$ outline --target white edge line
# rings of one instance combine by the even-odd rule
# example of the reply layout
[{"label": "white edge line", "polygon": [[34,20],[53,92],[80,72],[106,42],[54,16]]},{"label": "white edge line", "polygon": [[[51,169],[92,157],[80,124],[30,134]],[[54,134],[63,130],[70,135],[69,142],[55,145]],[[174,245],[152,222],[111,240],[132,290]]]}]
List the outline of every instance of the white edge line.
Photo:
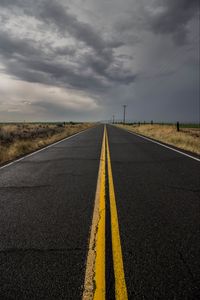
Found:
[{"label": "white edge line", "polygon": [[[175,149],[169,146],[165,145],[150,138],[142,136],[143,135],[138,134],[127,129],[121,128],[122,129],[132,134],[142,138],[151,142],[157,144],[166,148],[174,151],[178,153],[188,157],[197,161],[200,162],[200,159],[197,158],[181,151]],[[116,127],[119,128],[121,127]]]},{"label": "white edge line", "polygon": [[47,149],[60,143],[64,141],[72,138],[82,133],[83,133],[88,130],[92,128],[88,128],[86,129],[81,131],[65,138],[54,143],[44,147],[45,148],[39,149],[24,156],[11,162],[0,167],[0,170],[10,166],[20,161],[24,160],[24,159],[32,156],[42,151]]}]

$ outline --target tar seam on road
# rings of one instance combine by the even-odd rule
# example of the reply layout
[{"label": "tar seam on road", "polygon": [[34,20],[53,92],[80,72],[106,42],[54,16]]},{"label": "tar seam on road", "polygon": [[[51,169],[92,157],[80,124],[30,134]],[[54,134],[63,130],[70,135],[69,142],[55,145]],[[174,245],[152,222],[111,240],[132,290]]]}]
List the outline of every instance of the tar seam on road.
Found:
[{"label": "tar seam on road", "polygon": [[40,152],[45,150],[58,144],[64,141],[72,138],[78,135],[83,133],[87,130],[89,130],[93,128],[92,126],[92,128],[88,128],[79,132],[76,133],[63,139],[51,144],[44,147],[21,157],[2,166],[0,166],[0,170],[10,166],[25,159],[26,158],[30,157]]},{"label": "tar seam on road", "polygon": [[[100,162],[95,200],[92,224],[91,229],[89,247],[87,260],[83,295],[82,299],[85,300],[91,299],[98,300],[105,300],[108,295],[108,290],[106,290],[106,280],[108,277],[106,273],[107,270],[105,264],[106,264],[107,250],[111,250],[111,259],[114,261],[110,263],[114,273],[113,280],[115,286],[114,291],[116,300],[128,300],[124,271],[122,253],[120,238],[118,219],[113,180],[110,153],[106,128],[105,125],[102,145]],[[108,245],[113,249],[105,249],[108,244],[105,240],[108,221],[106,225],[106,215],[107,211],[106,198],[109,199],[110,216],[110,225],[111,229],[110,238],[112,239]],[[108,189],[106,189],[106,172],[107,170],[108,184]],[[106,192],[108,192],[107,198],[106,196]]]},{"label": "tar seam on road", "polygon": [[171,150],[178,153],[190,158],[195,160],[199,162],[200,162],[200,159],[191,155],[188,154],[176,149],[161,143],[157,141],[147,137],[141,135],[131,131],[127,129],[121,128],[120,129],[124,130],[129,133],[137,136],[144,139],[156,144],[157,144],[163,147]]}]

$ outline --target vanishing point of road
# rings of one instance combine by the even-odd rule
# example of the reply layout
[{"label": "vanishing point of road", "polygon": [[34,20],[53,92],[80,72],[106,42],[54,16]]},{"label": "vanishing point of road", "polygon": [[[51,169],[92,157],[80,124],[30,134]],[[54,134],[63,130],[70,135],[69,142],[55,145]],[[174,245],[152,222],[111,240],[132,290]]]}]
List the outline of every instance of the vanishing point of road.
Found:
[{"label": "vanishing point of road", "polygon": [[171,149],[160,144],[111,125],[98,125],[27,156],[8,165],[0,168],[0,299],[9,300],[83,299],[106,300],[146,299],[175,300],[200,299],[200,179],[199,158]]}]

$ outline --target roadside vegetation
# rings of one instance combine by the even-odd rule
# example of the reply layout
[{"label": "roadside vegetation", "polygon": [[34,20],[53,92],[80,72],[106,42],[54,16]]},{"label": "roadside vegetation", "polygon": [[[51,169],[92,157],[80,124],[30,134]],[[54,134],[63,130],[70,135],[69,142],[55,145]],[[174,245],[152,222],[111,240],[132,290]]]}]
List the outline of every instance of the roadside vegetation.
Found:
[{"label": "roadside vegetation", "polygon": [[69,136],[88,128],[94,125],[91,123],[73,123],[71,122],[66,124],[64,123],[53,124],[41,123],[29,123],[7,124],[0,124],[0,164],[4,163],[43,147],[47,145],[55,142]]},{"label": "roadside vegetation", "polygon": [[200,154],[200,128],[197,127],[199,126],[195,126],[184,124],[184,126],[180,126],[180,130],[178,132],[176,126],[177,125],[168,124],[170,125],[162,124],[164,125],[156,124],[139,124],[141,125],[136,124],[126,125],[118,124],[117,126],[128,129],[129,130],[146,136],[157,140],[177,147],[197,154]]}]

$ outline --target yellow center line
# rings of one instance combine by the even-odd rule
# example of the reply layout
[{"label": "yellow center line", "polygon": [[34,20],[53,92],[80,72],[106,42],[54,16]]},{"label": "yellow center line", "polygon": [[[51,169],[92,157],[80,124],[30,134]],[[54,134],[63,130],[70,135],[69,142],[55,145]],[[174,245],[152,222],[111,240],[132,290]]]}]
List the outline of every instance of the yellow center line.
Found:
[{"label": "yellow center line", "polygon": [[106,126],[104,126],[104,130],[98,176],[95,200],[92,224],[91,229],[89,247],[87,259],[84,288],[82,300],[106,300],[106,284],[105,279],[106,275],[105,270],[105,228],[106,206],[105,202],[106,200],[106,152],[107,154],[108,178],[110,204],[111,224],[112,246],[112,251],[114,268],[115,286],[115,296],[116,300],[127,300],[128,298],[125,280],[123,263],[121,246],[117,211],[112,173],[110,153]]},{"label": "yellow center line", "polygon": [[106,132],[107,157],[108,169],[109,193],[110,202],[111,222],[112,244],[114,269],[115,283],[115,296],[116,300],[127,300],[128,298],[126,284],[125,279],[123,262],[121,245],[120,238],[119,227],[117,211],[115,196],[114,186],[112,172],[110,153],[108,139],[107,130]]},{"label": "yellow center line", "polygon": [[104,134],[102,147],[101,168],[100,184],[99,213],[98,225],[97,231],[98,229],[98,233],[96,236],[96,251],[95,272],[95,282],[96,286],[95,287],[94,300],[104,300],[105,298],[106,289],[105,276],[105,212],[105,196],[106,198],[105,191],[105,186],[106,166],[106,162],[105,158],[106,154],[105,147],[105,134],[106,130],[104,126]]},{"label": "yellow center line", "polygon": [[90,237],[89,247],[87,259],[85,278],[83,295],[82,300],[105,300],[106,287],[105,286],[105,181],[106,163],[105,158],[106,154],[105,135],[105,126],[104,131],[102,145],[98,176],[94,208]]}]

